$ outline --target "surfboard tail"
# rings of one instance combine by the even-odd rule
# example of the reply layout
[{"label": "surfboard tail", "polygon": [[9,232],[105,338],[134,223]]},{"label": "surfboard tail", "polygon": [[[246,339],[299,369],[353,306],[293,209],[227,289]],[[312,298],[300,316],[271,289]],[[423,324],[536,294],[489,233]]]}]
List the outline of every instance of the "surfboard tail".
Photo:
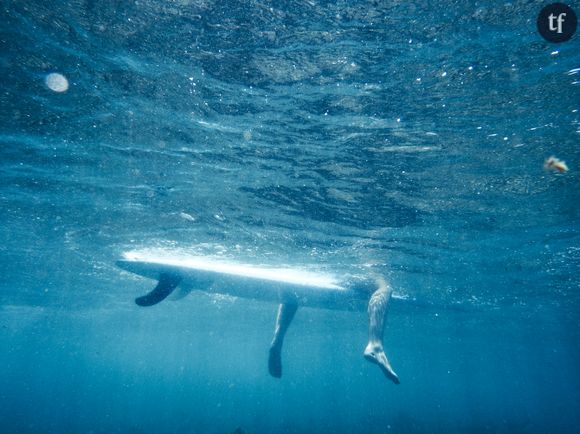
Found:
[{"label": "surfboard tail", "polygon": [[181,281],[182,277],[176,274],[166,273],[161,273],[159,277],[159,281],[156,287],[149,293],[142,297],[138,297],[135,301],[137,305],[145,307],[152,306],[164,300],[174,291]]}]

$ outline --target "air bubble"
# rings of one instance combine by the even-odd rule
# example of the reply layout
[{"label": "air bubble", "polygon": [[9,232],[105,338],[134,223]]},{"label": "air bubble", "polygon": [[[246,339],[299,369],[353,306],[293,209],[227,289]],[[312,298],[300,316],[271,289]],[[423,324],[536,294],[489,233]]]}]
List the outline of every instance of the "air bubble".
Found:
[{"label": "air bubble", "polygon": [[51,73],[46,76],[45,81],[46,86],[52,91],[61,93],[67,91],[69,87],[69,83],[66,77],[59,73]]}]

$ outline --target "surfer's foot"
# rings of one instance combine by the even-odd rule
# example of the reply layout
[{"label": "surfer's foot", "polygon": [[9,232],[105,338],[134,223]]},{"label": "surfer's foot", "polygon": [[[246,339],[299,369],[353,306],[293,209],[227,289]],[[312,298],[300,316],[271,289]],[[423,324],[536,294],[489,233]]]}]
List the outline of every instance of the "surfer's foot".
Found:
[{"label": "surfer's foot", "polygon": [[375,364],[379,365],[385,376],[396,384],[400,384],[400,381],[397,375],[392,368],[387,358],[383,348],[379,345],[369,343],[364,351],[364,355],[365,359]]},{"label": "surfer's foot", "polygon": [[281,349],[275,347],[271,347],[269,351],[268,367],[270,375],[276,378],[281,378],[282,374],[281,351]]}]

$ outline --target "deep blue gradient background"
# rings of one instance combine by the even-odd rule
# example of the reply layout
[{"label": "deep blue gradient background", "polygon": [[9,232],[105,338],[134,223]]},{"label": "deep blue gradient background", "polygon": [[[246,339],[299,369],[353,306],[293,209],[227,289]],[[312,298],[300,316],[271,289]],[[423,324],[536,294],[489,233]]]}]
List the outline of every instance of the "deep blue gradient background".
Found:
[{"label": "deep blue gradient background", "polygon": [[[498,2],[268,1],[157,0],[121,1],[1,1],[0,6],[0,266],[0,431],[24,433],[229,433],[239,426],[249,433],[571,432],[580,428],[579,280],[580,48],[578,35],[565,44],[549,44],[536,33],[536,18],[544,3],[531,1]],[[123,272],[113,265],[125,250],[160,249],[277,267],[297,267],[334,273],[384,273],[398,292],[418,302],[391,309],[386,339],[388,352],[403,384],[395,387],[361,357],[366,340],[366,314],[302,309],[285,340],[283,379],[270,379],[265,365],[277,307],[270,304],[193,294],[181,301],[142,310],[132,300],[150,289],[151,282]],[[51,71],[65,75],[71,87],[65,93],[52,92],[44,82]],[[542,162],[552,154],[566,160],[571,170],[564,174],[546,173]]]}]

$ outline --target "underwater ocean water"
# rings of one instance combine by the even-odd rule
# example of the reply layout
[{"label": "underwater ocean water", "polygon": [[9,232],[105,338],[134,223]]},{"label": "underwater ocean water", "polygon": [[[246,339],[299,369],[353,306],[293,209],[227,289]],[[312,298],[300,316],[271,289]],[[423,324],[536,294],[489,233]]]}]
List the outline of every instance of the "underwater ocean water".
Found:
[{"label": "underwater ocean water", "polygon": [[[553,44],[540,37],[535,21],[545,1],[408,1],[24,0],[3,0],[0,4],[0,267],[0,433],[512,433],[577,432],[580,428],[580,233],[580,112],[580,38]],[[184,299],[147,308],[137,306],[133,299],[150,291],[155,282],[121,270],[115,264],[125,251],[200,256],[258,266],[294,268],[337,275],[384,275],[404,302],[391,305],[385,335],[386,350],[402,384],[395,386],[361,356],[368,336],[366,313],[304,308],[299,310],[283,345],[284,373],[280,380],[268,376],[267,358],[277,310],[276,304],[195,292]],[[544,163],[551,155],[566,162],[569,171],[545,170]]]}]

